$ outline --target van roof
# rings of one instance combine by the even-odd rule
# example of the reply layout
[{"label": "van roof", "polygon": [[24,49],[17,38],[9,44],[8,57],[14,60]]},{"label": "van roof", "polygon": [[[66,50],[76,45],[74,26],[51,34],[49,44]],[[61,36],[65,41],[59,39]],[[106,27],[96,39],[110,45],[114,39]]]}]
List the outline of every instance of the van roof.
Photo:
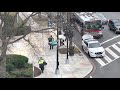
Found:
[{"label": "van roof", "polygon": [[78,17],[84,21],[85,23],[85,21],[89,21],[100,20],[98,16],[90,12],[75,12],[75,13],[77,16]]}]

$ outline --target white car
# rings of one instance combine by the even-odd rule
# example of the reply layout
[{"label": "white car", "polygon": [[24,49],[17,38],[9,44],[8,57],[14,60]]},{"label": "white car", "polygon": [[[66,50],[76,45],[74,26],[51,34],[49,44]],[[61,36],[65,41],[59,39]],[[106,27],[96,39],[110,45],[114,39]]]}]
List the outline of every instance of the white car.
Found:
[{"label": "white car", "polygon": [[101,45],[96,39],[94,39],[92,35],[86,34],[87,35],[83,35],[82,40],[82,47],[85,52],[91,57],[104,57],[105,55],[105,50]]}]

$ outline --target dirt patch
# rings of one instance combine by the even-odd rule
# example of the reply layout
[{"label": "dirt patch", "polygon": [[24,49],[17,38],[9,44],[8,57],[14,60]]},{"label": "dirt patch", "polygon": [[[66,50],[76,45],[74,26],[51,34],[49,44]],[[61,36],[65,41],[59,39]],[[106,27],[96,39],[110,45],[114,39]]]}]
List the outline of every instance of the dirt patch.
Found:
[{"label": "dirt patch", "polygon": [[34,66],[34,77],[36,77],[40,75],[41,73],[40,69]]},{"label": "dirt patch", "polygon": [[[59,53],[63,54],[67,54],[67,48],[59,48]],[[75,55],[76,54],[80,54],[81,53],[79,49],[75,47],[74,50]],[[68,50],[69,52],[69,49]]]}]

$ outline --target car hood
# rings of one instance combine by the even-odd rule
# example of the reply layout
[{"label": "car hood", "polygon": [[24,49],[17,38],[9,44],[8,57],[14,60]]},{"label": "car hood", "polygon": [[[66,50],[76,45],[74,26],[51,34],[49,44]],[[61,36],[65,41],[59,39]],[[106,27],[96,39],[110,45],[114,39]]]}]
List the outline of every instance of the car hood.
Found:
[{"label": "car hood", "polygon": [[99,47],[97,48],[89,48],[89,51],[92,52],[101,52],[105,51],[103,47]]},{"label": "car hood", "polygon": [[120,28],[120,26],[116,26],[116,28]]}]

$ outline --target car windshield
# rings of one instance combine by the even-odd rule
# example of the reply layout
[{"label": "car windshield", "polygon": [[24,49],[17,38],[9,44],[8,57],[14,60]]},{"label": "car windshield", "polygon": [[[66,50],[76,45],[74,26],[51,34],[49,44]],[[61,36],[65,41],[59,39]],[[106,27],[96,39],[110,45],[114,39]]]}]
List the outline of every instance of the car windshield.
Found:
[{"label": "car windshield", "polygon": [[95,30],[101,28],[102,25],[101,24],[99,20],[98,21],[90,22],[86,22],[86,27],[87,29],[91,29]]},{"label": "car windshield", "polygon": [[100,43],[90,43],[89,46],[89,48],[94,48],[101,47]]}]

